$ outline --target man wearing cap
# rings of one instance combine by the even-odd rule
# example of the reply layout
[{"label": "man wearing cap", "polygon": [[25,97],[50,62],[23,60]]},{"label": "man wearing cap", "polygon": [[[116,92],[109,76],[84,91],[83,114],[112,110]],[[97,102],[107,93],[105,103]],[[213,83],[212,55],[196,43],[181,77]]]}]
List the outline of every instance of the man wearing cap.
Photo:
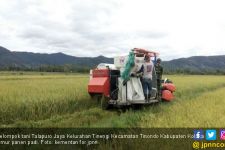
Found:
[{"label": "man wearing cap", "polygon": [[163,71],[163,67],[161,65],[161,59],[159,58],[158,57],[157,62],[155,65],[156,76],[157,80],[157,84],[158,96],[160,97],[161,96],[160,93],[160,88],[161,82]]}]

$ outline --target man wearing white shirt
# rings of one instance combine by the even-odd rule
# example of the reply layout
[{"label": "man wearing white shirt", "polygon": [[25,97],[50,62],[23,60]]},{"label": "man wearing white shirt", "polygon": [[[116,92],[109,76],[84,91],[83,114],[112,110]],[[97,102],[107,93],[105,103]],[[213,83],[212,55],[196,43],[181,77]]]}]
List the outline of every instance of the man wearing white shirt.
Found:
[{"label": "man wearing white shirt", "polygon": [[154,65],[149,56],[146,55],[145,58],[144,68],[144,72],[142,82],[143,89],[144,95],[146,100],[149,100],[151,96],[152,84],[152,73]]}]

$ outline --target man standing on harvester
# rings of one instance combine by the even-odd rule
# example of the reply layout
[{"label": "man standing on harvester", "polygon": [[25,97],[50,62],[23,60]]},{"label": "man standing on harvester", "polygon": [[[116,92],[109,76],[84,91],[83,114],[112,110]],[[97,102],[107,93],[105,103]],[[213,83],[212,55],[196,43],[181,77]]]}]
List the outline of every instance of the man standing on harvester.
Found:
[{"label": "man standing on harvester", "polygon": [[155,66],[156,75],[157,81],[157,90],[159,91],[158,94],[159,100],[161,97],[161,95],[160,92],[161,94],[160,89],[161,82],[163,71],[163,67],[161,65],[161,60],[162,59],[158,58],[156,63]]},{"label": "man standing on harvester", "polygon": [[142,81],[143,79],[142,83],[144,94],[146,100],[150,100],[152,87],[152,75],[153,67],[154,67],[153,63],[150,58],[151,57],[147,55],[145,56],[144,71],[143,77]]}]

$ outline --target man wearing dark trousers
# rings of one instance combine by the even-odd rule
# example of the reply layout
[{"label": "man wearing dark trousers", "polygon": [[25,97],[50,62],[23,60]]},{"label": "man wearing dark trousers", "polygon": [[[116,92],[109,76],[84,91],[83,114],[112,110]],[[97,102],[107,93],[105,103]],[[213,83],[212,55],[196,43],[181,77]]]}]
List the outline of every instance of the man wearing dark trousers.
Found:
[{"label": "man wearing dark trousers", "polygon": [[156,64],[155,65],[155,69],[156,73],[157,83],[158,97],[159,101],[161,98],[161,89],[160,89],[162,77],[163,71],[163,67],[161,65],[161,60],[162,59],[158,58]]},{"label": "man wearing dark trousers", "polygon": [[144,66],[144,72],[142,80],[142,83],[144,95],[146,100],[150,100],[152,87],[152,73],[154,65],[149,56],[146,55],[145,58],[145,62],[143,66]]}]

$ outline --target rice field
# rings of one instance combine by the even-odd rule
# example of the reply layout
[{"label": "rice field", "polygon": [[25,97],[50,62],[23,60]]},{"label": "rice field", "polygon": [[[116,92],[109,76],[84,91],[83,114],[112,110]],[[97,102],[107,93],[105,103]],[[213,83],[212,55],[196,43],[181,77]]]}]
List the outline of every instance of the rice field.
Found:
[{"label": "rice field", "polygon": [[41,73],[19,73],[1,72],[0,77],[0,127],[60,127],[64,128],[71,127],[111,127],[115,128],[134,127],[140,127],[144,128],[153,127],[225,127],[225,108],[225,76],[211,76],[189,75],[163,75],[172,80],[178,89],[175,93],[176,98],[171,102],[164,102],[156,105],[143,107],[142,109],[135,110],[131,108],[124,111],[118,109],[102,110],[99,103],[91,99],[87,92],[87,87],[89,76],[84,74],[61,74],[57,73],[53,74]]}]

